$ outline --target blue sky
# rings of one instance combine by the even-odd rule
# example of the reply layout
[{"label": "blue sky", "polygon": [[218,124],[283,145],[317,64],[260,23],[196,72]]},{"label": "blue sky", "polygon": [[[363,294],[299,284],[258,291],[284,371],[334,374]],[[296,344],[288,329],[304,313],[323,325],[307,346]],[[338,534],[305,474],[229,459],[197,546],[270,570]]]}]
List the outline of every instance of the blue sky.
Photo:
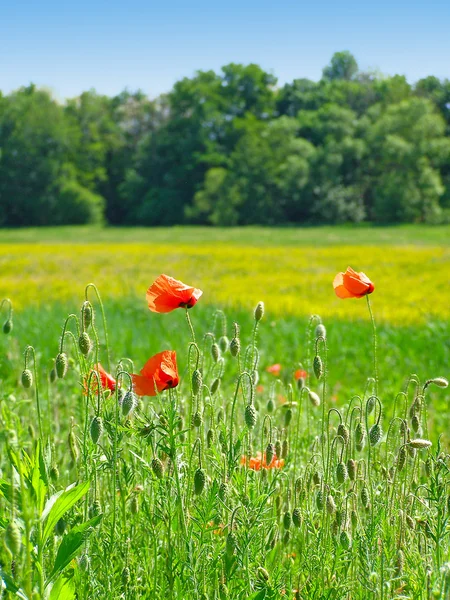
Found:
[{"label": "blue sky", "polygon": [[132,90],[141,89],[152,97],[169,90],[178,78],[192,75],[198,69],[218,69],[229,62],[256,63],[277,75],[280,85],[297,77],[320,78],[322,69],[335,51],[348,49],[356,56],[361,69],[377,69],[386,74],[404,73],[411,82],[430,74],[450,79],[450,0],[444,0],[315,0],[220,0],[145,0],[118,1],[82,0],[68,3],[63,0],[0,0],[0,90],[6,93],[30,82],[51,88],[58,99],[75,96],[84,90],[95,88],[98,92],[113,95],[126,87]]}]

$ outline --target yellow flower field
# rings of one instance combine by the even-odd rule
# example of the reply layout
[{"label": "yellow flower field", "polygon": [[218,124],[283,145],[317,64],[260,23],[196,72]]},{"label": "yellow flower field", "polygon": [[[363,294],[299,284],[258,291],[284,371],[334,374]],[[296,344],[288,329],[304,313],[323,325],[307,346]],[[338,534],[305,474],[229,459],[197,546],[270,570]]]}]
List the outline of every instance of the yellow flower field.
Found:
[{"label": "yellow flower field", "polygon": [[180,244],[164,243],[88,243],[71,245],[62,243],[0,243],[0,297],[11,297],[16,308],[58,301],[80,300],[87,282],[95,282],[104,297],[145,296],[145,290],[157,275],[164,272],[203,289],[205,293],[202,302],[225,306],[248,306],[264,299],[268,312],[273,315],[286,314],[306,315],[317,312],[324,317],[367,318],[366,301],[341,301],[335,297],[332,286],[333,275],[350,265],[357,270],[363,270],[376,285],[372,300],[378,319],[397,324],[420,323],[431,317],[450,318],[450,304],[448,300],[450,249],[444,246],[383,245],[305,246],[248,246],[235,241],[227,243]]}]

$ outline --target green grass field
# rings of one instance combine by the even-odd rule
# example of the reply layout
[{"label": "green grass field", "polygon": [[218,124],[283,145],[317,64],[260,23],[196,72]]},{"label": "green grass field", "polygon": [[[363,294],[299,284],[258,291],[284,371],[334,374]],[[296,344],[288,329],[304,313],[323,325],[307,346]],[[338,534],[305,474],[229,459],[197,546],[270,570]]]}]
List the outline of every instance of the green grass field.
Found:
[{"label": "green grass field", "polygon": [[[4,527],[6,547],[0,550],[0,574],[11,597],[57,599],[124,598],[231,599],[324,598],[348,600],[450,598],[449,541],[450,486],[448,457],[437,450],[449,451],[449,391],[430,384],[423,399],[410,375],[414,372],[422,383],[430,378],[447,377],[450,360],[450,306],[448,290],[450,227],[403,227],[393,228],[230,229],[184,228],[150,230],[74,228],[0,231],[0,296],[13,300],[15,324],[10,335],[0,335],[0,470],[0,529]],[[168,348],[177,351],[181,385],[155,400],[147,398],[127,417],[115,395],[83,395],[81,383],[91,370],[97,351],[83,357],[68,337],[65,344],[70,366],[65,378],[49,381],[66,315],[79,314],[88,282],[98,284],[107,319],[112,374],[123,357],[131,358],[137,373],[150,356]],[[147,311],[145,290],[162,271],[205,291],[197,305],[189,311],[199,346],[205,388],[194,394],[187,356],[190,334],[183,309],[164,316]],[[331,285],[335,274],[350,265],[365,272],[376,285],[371,301],[377,325],[379,392],[382,408],[369,413],[366,403],[374,388],[367,379],[374,376],[372,330],[365,299],[339,301]],[[273,441],[289,444],[283,468],[257,471],[238,466],[242,455],[253,456]],[[382,439],[359,450],[336,435],[340,416],[352,432],[359,419],[368,431],[380,420]],[[248,382],[242,392],[235,385],[242,368],[252,372],[254,307],[261,299],[267,308],[257,331],[258,379],[251,402]],[[308,325],[311,314],[321,315],[327,331],[327,353],[319,341],[318,352],[326,367],[326,386],[313,375],[314,331]],[[34,384],[29,390],[20,385],[26,345],[35,347],[42,421],[39,433]],[[212,338],[233,337],[233,322],[240,323],[241,354],[239,361],[226,351],[217,363],[211,354]],[[102,363],[107,367],[106,340],[97,299],[90,288],[89,296],[95,311],[95,330],[88,328]],[[300,366],[309,372],[308,387],[321,396],[321,406],[313,408],[291,375]],[[433,442],[431,451],[411,448],[399,430],[401,414],[414,435]],[[42,515],[47,499],[75,482],[78,492],[64,492],[54,512]],[[336,475],[339,463],[355,459],[359,467],[356,479]],[[90,422],[94,414],[101,417],[104,429],[99,442],[93,442]],[[249,429],[243,410],[249,402],[257,407],[257,427]],[[282,364],[281,381],[266,371],[273,362]],[[217,391],[210,391],[216,377],[222,381]],[[398,466],[402,452],[407,455],[406,466]],[[163,465],[163,477],[153,463],[156,459]],[[323,419],[331,408],[329,427]],[[411,420],[418,415],[418,431]],[[225,311],[225,323],[216,309]],[[189,425],[198,412],[197,425]]]}]

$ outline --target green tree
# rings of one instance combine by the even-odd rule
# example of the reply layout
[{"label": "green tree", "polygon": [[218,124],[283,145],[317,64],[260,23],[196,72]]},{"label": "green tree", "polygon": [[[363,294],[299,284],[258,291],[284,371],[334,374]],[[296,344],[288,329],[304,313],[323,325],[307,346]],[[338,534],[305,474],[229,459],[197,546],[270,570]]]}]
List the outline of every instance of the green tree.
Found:
[{"label": "green tree", "polygon": [[328,80],[350,80],[354,78],[358,71],[358,65],[354,56],[348,51],[342,51],[340,52],[336,52],[332,57],[330,64],[323,69],[323,79]]}]

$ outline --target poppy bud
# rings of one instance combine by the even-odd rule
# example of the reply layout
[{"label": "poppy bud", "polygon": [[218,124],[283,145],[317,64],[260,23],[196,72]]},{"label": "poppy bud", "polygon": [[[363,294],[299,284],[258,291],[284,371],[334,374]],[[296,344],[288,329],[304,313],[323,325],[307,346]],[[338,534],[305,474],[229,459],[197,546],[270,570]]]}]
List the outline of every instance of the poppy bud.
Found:
[{"label": "poppy bud", "polygon": [[356,510],[353,509],[351,512],[351,521],[352,527],[356,527],[358,522],[358,518]]},{"label": "poppy bud", "polygon": [[289,443],[287,439],[285,439],[282,444],[281,453],[281,458],[284,459],[287,457],[289,450]]},{"label": "poppy bud", "polygon": [[219,342],[218,342],[220,350],[224,354],[228,351],[230,343],[228,337],[225,335],[224,335],[219,338]]},{"label": "poppy bud", "polygon": [[82,554],[79,560],[78,565],[81,571],[85,573],[89,571],[90,565],[90,560],[89,556],[85,553],[83,554]]},{"label": "poppy bud", "polygon": [[24,369],[21,376],[21,381],[24,388],[28,389],[32,386],[33,382],[33,377],[32,373],[30,369]]},{"label": "poppy bud", "polygon": [[224,501],[228,493],[228,485],[226,482],[222,482],[219,487],[218,495],[221,500]]},{"label": "poppy bud", "polygon": [[313,368],[315,375],[319,381],[323,374],[323,364],[321,358],[317,354],[314,358],[313,363]]},{"label": "poppy bud", "polygon": [[164,472],[164,467],[162,462],[158,457],[154,457],[152,460],[151,465],[152,470],[155,475],[158,479],[162,479]]},{"label": "poppy bud", "polygon": [[353,481],[356,479],[357,468],[357,464],[355,460],[351,459],[348,459],[347,464],[347,469],[350,480]]},{"label": "poppy bud", "polygon": [[339,483],[343,483],[347,480],[348,476],[348,471],[346,465],[342,462],[341,462],[337,465],[336,472],[336,476],[337,480]]},{"label": "poppy bud", "polygon": [[56,380],[57,376],[56,369],[54,368],[52,368],[49,375],[50,383],[54,383]]},{"label": "poppy bud", "polygon": [[300,392],[302,390],[305,385],[305,378],[303,377],[299,377],[297,381],[297,388]]},{"label": "poppy bud", "polygon": [[258,567],[257,571],[259,579],[263,580],[264,581],[268,581],[269,579],[269,575],[268,571],[264,568],[260,566],[261,567]]},{"label": "poppy bud", "polygon": [[80,352],[85,356],[87,356],[91,350],[92,346],[92,344],[89,336],[86,332],[82,332],[79,338],[78,344],[79,346]]},{"label": "poppy bud", "polygon": [[407,451],[411,458],[414,458],[416,455],[416,449],[411,445],[409,444],[406,446],[407,450]]},{"label": "poppy bud", "polygon": [[399,450],[397,458],[397,467],[398,473],[402,471],[405,465],[406,461],[406,447],[402,446]]},{"label": "poppy bud", "polygon": [[59,477],[59,470],[56,464],[53,464],[50,469],[49,473],[51,481],[54,483],[56,483]]},{"label": "poppy bud", "polygon": [[376,397],[374,396],[372,396],[368,398],[366,405],[367,414],[371,414],[373,411],[375,407],[376,401]]},{"label": "poppy bud", "polygon": [[315,485],[319,485],[321,481],[320,475],[318,471],[315,471],[312,476],[313,482]]},{"label": "poppy bud", "polygon": [[320,406],[321,401],[319,395],[316,393],[312,391],[309,391],[309,398],[312,405],[312,406],[316,407]]},{"label": "poppy bud", "polygon": [[292,521],[294,525],[296,528],[300,528],[301,524],[301,513],[299,508],[294,508],[293,512],[292,513]]},{"label": "poppy bud", "polygon": [[94,499],[91,506],[89,508],[89,518],[92,518],[99,515],[102,511],[100,502],[98,499]]},{"label": "poppy bud", "polygon": [[319,510],[323,510],[324,506],[324,494],[322,490],[320,490],[317,492],[316,499],[316,505]]},{"label": "poppy bud", "polygon": [[226,542],[226,552],[229,557],[231,557],[234,553],[236,546],[236,541],[235,536],[232,531],[227,535]]},{"label": "poppy bud", "polygon": [[233,357],[236,357],[240,352],[240,342],[239,338],[235,337],[231,340],[230,345],[230,352]]},{"label": "poppy bud", "polygon": [[285,529],[289,529],[292,521],[291,514],[289,511],[286,511],[283,518],[283,525]]},{"label": "poppy bud", "polygon": [[209,429],[207,433],[207,444],[208,448],[211,448],[215,440],[215,433],[213,429]]},{"label": "poppy bud", "polygon": [[264,312],[264,304],[261,300],[257,305],[254,312],[254,318],[256,322],[258,322],[263,318]]},{"label": "poppy bud", "polygon": [[82,306],[82,322],[84,329],[88,329],[92,322],[93,313],[92,308],[92,307],[89,301],[85,301]]},{"label": "poppy bud", "polygon": [[202,375],[200,370],[199,369],[195,369],[192,376],[192,393],[196,396],[200,390],[203,384]]},{"label": "poppy bud", "polygon": [[428,440],[417,438],[419,439],[416,439],[410,440],[409,444],[412,448],[417,449],[426,449],[432,446],[432,442]]},{"label": "poppy bud", "polygon": [[417,433],[419,432],[420,428],[420,421],[416,413],[414,415],[411,420],[411,426],[414,432]]},{"label": "poppy bud", "polygon": [[69,450],[73,463],[77,463],[79,458],[80,453],[79,450],[78,445],[75,434],[74,434],[73,430],[71,430],[68,437]]},{"label": "poppy bud", "polygon": [[446,378],[442,377],[439,377],[429,380],[427,383],[433,384],[439,387],[443,388],[447,388],[449,384],[448,380]]},{"label": "poppy bud", "polygon": [[55,364],[55,368],[58,378],[64,378],[67,372],[68,366],[68,360],[67,356],[64,352],[60,352],[56,357]]},{"label": "poppy bud", "polygon": [[336,505],[333,497],[330,493],[327,497],[326,504],[326,506],[328,514],[332,515],[333,514],[336,512]]},{"label": "poppy bud", "polygon": [[268,467],[271,463],[273,459],[275,452],[274,444],[273,443],[269,443],[266,448],[266,463]]},{"label": "poppy bud", "polygon": [[22,542],[22,536],[18,526],[15,521],[10,521],[7,526],[5,530],[5,544],[7,548],[13,557],[16,557],[20,553]]},{"label": "poppy bud", "polygon": [[200,411],[198,409],[194,414],[192,418],[192,422],[193,426],[198,428],[199,427],[202,425],[203,421],[202,415]]},{"label": "poppy bud", "polygon": [[377,423],[375,423],[371,428],[369,432],[369,439],[371,446],[373,446],[377,445],[380,441],[382,437],[382,433],[381,426]]},{"label": "poppy bud", "polygon": [[349,430],[347,426],[343,423],[340,423],[337,430],[337,435],[342,437],[343,438],[346,445],[348,444],[350,436]]},{"label": "poppy bud", "polygon": [[220,378],[215,378],[211,385],[211,393],[214,394],[217,392],[220,386],[221,380]]},{"label": "poppy bud", "polygon": [[55,526],[55,531],[58,536],[62,536],[66,528],[66,521],[62,518],[60,518],[57,522]]},{"label": "poppy bud", "polygon": [[365,430],[363,424],[359,421],[355,429],[355,440],[356,444],[363,444],[363,442],[365,438]]},{"label": "poppy bud", "polygon": [[203,492],[205,485],[206,481],[206,477],[205,473],[203,469],[199,467],[196,471],[194,475],[194,490],[195,494],[199,495]]},{"label": "poppy bud", "polygon": [[360,498],[361,496],[361,501],[364,507],[367,508],[369,504],[370,500],[369,494],[368,490],[366,486],[364,486],[361,491]]},{"label": "poppy bud", "polygon": [[396,570],[398,575],[401,575],[404,569],[404,556],[403,552],[400,548],[397,553]]},{"label": "poppy bud", "polygon": [[347,531],[343,530],[342,532],[341,530],[340,539],[339,537],[341,547],[345,550],[349,550],[351,546],[351,539]]},{"label": "poppy bud", "polygon": [[292,419],[293,413],[292,408],[288,407],[285,413],[284,423],[285,421],[285,427],[288,427]]},{"label": "poppy bud", "polygon": [[96,416],[92,419],[90,427],[90,433],[91,439],[94,444],[97,444],[102,434],[103,430],[103,424],[102,420],[100,416]]},{"label": "poppy bud", "polygon": [[129,390],[125,395],[122,401],[122,415],[125,417],[129,415],[134,409],[136,406],[136,397],[133,391]]},{"label": "poppy bud", "polygon": [[273,412],[275,407],[274,402],[272,398],[269,398],[268,402],[267,403],[266,408],[268,413],[272,413]]},{"label": "poppy bud", "polygon": [[215,363],[217,363],[220,357],[220,349],[217,343],[213,343],[211,347],[211,354],[213,359]]},{"label": "poppy bud", "polygon": [[318,324],[315,330],[315,336],[316,338],[321,337],[325,339],[326,339],[326,330],[325,326],[321,323],[319,324]]},{"label": "poppy bud", "polygon": [[255,408],[253,404],[248,404],[245,408],[245,413],[244,417],[245,421],[246,424],[249,429],[253,429],[255,426],[257,419],[257,413]]},{"label": "poppy bud", "polygon": [[6,336],[7,335],[12,331],[13,327],[13,322],[11,317],[4,322],[3,327],[3,332]]}]

